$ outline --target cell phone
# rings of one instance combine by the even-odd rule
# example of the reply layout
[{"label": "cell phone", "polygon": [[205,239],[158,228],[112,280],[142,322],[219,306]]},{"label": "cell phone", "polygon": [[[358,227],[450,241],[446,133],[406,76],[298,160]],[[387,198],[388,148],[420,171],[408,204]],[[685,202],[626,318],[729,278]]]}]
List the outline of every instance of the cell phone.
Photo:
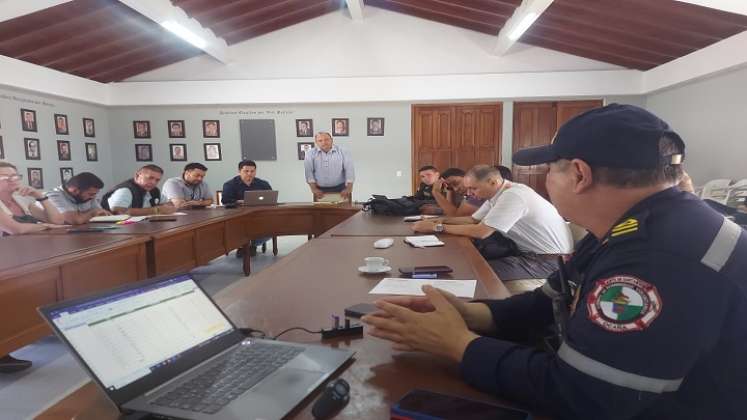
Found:
[{"label": "cell phone", "polygon": [[527,412],[469,399],[437,393],[425,390],[413,390],[407,394],[391,408],[391,418],[397,420],[448,420],[452,419],[467,420],[480,420],[484,419],[499,420],[532,420],[532,415]]},{"label": "cell phone", "polygon": [[344,312],[345,316],[353,318],[360,318],[365,315],[372,313],[379,309],[374,305],[369,303],[361,303],[345,308]]},{"label": "cell phone", "polygon": [[403,267],[399,268],[400,273],[406,276],[411,276],[424,273],[447,274],[453,272],[453,268],[443,265],[438,266],[425,266],[407,267]]}]

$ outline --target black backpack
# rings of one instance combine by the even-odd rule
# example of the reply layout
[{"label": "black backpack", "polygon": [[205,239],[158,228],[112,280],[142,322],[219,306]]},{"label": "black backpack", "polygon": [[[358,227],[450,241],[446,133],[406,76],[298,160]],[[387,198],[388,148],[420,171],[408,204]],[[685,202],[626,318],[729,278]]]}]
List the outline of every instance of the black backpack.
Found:
[{"label": "black backpack", "polygon": [[407,216],[420,214],[420,207],[426,204],[433,204],[434,200],[418,200],[413,197],[403,197],[395,199],[392,199],[381,196],[375,196],[364,204],[364,211],[370,211],[374,214],[378,215],[401,216]]}]

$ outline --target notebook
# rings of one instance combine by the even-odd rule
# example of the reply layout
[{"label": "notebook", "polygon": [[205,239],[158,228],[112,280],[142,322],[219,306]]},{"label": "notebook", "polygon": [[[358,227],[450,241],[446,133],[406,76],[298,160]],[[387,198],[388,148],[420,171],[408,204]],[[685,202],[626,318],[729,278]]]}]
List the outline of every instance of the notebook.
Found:
[{"label": "notebook", "polygon": [[97,216],[90,219],[89,222],[92,223],[112,223],[126,220],[130,218],[130,216],[126,214],[120,215]]},{"label": "notebook", "polygon": [[420,248],[441,246],[446,245],[437,236],[433,235],[423,235],[421,236],[407,236],[404,241],[412,246]]}]

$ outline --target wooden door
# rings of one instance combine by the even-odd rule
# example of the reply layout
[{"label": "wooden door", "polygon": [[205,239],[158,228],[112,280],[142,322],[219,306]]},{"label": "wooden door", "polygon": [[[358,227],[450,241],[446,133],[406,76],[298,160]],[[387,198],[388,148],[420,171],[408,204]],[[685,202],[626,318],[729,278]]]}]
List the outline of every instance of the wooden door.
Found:
[{"label": "wooden door", "polygon": [[467,170],[476,164],[497,164],[500,160],[502,124],[502,109],[500,103],[488,103],[486,104],[457,104],[413,105],[412,111],[413,119],[412,130],[413,192],[419,184],[417,169],[426,165],[432,165],[442,171],[450,167],[456,167]]},{"label": "wooden door", "polygon": [[[526,148],[550,144],[558,128],[573,117],[594,108],[602,106],[602,100],[591,100],[587,101],[522,102],[514,103],[513,152]],[[546,176],[548,169],[547,165],[536,165],[527,167],[514,165],[513,170],[514,180],[528,185],[544,197],[548,198],[545,183]]]}]

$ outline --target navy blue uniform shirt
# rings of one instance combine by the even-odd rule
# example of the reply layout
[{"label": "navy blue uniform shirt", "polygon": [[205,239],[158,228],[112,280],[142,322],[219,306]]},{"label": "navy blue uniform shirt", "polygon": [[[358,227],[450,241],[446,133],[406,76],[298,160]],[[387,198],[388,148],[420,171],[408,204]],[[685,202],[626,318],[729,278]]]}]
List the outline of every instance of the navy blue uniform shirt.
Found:
[{"label": "navy blue uniform shirt", "polygon": [[272,190],[272,188],[268,182],[259,178],[255,177],[250,185],[246,185],[241,179],[240,176],[236,176],[223,184],[222,199],[222,204],[230,204],[234,203],[238,200],[243,200],[245,191],[249,191]]},{"label": "navy blue uniform shirt", "polygon": [[499,338],[483,337],[473,340],[467,348],[461,363],[461,372],[466,381],[479,388],[522,403],[561,419],[726,419],[747,418],[747,282],[747,233],[738,226],[712,210],[694,195],[671,188],[648,197],[630,209],[601,242],[591,234],[581,241],[566,268],[571,280],[575,280],[575,295],[566,327],[566,336],[556,355],[507,340],[521,340],[528,332],[541,330],[553,324],[551,296],[560,289],[556,272],[542,288],[503,300],[488,302]]}]

